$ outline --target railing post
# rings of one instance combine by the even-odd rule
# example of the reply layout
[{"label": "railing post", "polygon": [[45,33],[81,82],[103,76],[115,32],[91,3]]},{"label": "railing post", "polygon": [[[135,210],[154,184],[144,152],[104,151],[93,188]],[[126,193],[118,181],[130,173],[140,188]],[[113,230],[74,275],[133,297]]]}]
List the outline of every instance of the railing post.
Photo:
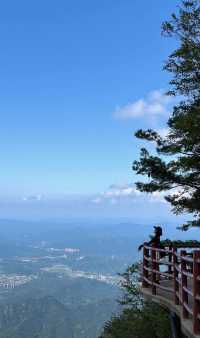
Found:
[{"label": "railing post", "polygon": [[200,320],[198,317],[200,314],[200,299],[198,298],[196,298],[200,296],[200,282],[197,277],[199,277],[200,275],[200,251],[194,251],[193,256],[193,330],[195,334],[199,334],[200,332]]},{"label": "railing post", "polygon": [[173,270],[174,286],[174,301],[175,305],[179,305],[179,296],[178,298],[177,294],[179,291],[179,284],[177,280],[178,278],[178,272],[176,266],[178,263],[177,252],[177,248],[173,247]]},{"label": "railing post", "polygon": [[189,315],[188,312],[184,306],[184,303],[188,304],[188,294],[184,289],[185,286],[187,289],[187,277],[184,273],[186,270],[186,266],[187,266],[186,262],[182,257],[186,256],[186,254],[187,254],[185,250],[181,250],[181,285],[182,301],[182,312],[183,318],[188,318]]},{"label": "railing post", "polygon": [[156,255],[156,251],[154,246],[152,246],[151,253],[151,261],[152,277],[152,294],[155,295],[156,295],[156,284],[155,286],[156,280],[156,274],[157,276],[156,272],[157,268]]},{"label": "railing post", "polygon": [[[144,277],[148,279],[149,275],[149,273],[147,269],[144,269],[149,266],[149,261],[145,258],[148,257],[149,257],[149,249],[146,248],[144,244],[143,251],[143,276]],[[142,280],[142,287],[147,288],[148,288],[149,285],[148,285],[147,281],[143,278]]]},{"label": "railing post", "polygon": [[[172,251],[172,245],[169,245],[169,250],[168,259],[169,263],[172,263],[173,254]],[[168,273],[171,274],[172,274],[172,265],[170,265],[172,264],[168,265]]]}]

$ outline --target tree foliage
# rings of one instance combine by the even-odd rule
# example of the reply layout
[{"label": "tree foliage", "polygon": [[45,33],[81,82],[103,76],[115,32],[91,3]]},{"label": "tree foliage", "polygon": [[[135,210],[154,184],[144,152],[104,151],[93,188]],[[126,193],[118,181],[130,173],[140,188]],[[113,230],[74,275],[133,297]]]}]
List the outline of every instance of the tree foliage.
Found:
[{"label": "tree foliage", "polygon": [[107,322],[105,326],[102,334],[100,338],[147,338],[171,338],[170,327],[170,323],[169,316],[168,312],[156,305],[152,303],[144,302],[144,301],[139,292],[138,277],[138,268],[136,265],[132,265],[122,276],[122,287],[124,291],[124,295],[120,302],[123,307],[123,311],[118,315],[114,316],[111,320]]},{"label": "tree foliage", "polygon": [[149,193],[166,191],[165,199],[170,203],[175,214],[179,214],[185,212],[190,213],[194,216],[192,220],[183,225],[183,229],[187,230],[189,226],[200,226],[200,0],[195,1],[182,1],[177,14],[172,14],[171,19],[163,23],[162,29],[163,35],[177,39],[178,46],[169,57],[163,68],[172,74],[172,78],[170,82],[171,89],[167,94],[181,98],[180,102],[174,106],[172,114],[168,121],[168,132],[167,136],[163,137],[153,130],[138,130],[135,134],[137,138],[146,140],[155,144],[156,155],[151,155],[146,148],[142,148],[139,160],[134,161],[133,165],[133,169],[136,173],[148,177],[147,181],[136,182],[136,186],[140,191]]}]

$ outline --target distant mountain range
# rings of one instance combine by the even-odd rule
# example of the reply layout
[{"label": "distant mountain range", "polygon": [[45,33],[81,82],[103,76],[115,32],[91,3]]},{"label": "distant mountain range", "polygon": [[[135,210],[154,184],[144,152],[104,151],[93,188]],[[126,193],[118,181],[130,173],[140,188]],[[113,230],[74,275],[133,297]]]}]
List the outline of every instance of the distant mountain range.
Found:
[{"label": "distant mountain range", "polygon": [[101,331],[101,327],[107,318],[108,313],[111,313],[112,309],[116,308],[112,301],[101,301],[100,303],[81,306],[74,311],[70,308],[66,307],[54,298],[49,296],[47,296],[42,298],[30,299],[17,304],[11,304],[0,307],[0,338],[95,338],[97,331],[97,327],[96,322],[98,317],[99,323],[99,332]]}]

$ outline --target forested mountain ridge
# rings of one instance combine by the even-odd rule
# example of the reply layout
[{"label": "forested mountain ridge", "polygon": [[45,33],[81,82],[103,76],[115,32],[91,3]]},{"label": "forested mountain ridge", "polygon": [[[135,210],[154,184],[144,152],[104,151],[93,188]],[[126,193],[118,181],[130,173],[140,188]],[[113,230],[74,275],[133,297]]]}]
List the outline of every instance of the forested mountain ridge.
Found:
[{"label": "forested mountain ridge", "polygon": [[8,304],[6,307],[5,305],[0,307],[0,338],[53,338],[57,337],[62,338],[73,338],[72,327],[73,325],[72,320],[72,316],[69,309],[52,297],[46,297],[35,299],[28,299],[24,302],[20,304]]},{"label": "forested mountain ridge", "polygon": [[106,321],[108,314],[117,309],[114,299],[110,299],[110,298],[86,304],[81,304],[78,306],[74,304],[70,306],[63,304],[54,297],[50,296],[42,296],[44,297],[24,298],[21,303],[16,297],[15,302],[1,305],[0,308],[0,338],[71,338],[94,338],[98,332],[102,331],[102,324]]}]

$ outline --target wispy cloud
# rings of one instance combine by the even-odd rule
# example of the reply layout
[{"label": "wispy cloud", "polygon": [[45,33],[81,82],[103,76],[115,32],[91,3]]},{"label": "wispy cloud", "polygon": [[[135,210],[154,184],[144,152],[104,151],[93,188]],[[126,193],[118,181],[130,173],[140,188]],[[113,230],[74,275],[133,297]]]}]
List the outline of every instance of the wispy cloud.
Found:
[{"label": "wispy cloud", "polygon": [[42,195],[29,195],[25,196],[21,199],[26,202],[27,201],[40,201],[44,198],[43,197]]},{"label": "wispy cloud", "polygon": [[137,118],[145,116],[150,116],[155,115],[166,114],[168,111],[169,105],[173,99],[173,98],[166,95],[164,93],[162,90],[156,90],[151,92],[145,97],[121,107],[117,108],[114,114],[115,117],[121,119],[130,119]]},{"label": "wispy cloud", "polygon": [[99,195],[92,199],[92,203],[97,204],[101,204],[107,202],[110,204],[117,204],[121,202],[133,202],[137,201],[152,202],[160,202],[165,203],[164,194],[159,192],[155,192],[151,194],[142,193],[136,189],[135,184],[128,184],[126,185],[112,185],[105,191],[99,194]]}]

